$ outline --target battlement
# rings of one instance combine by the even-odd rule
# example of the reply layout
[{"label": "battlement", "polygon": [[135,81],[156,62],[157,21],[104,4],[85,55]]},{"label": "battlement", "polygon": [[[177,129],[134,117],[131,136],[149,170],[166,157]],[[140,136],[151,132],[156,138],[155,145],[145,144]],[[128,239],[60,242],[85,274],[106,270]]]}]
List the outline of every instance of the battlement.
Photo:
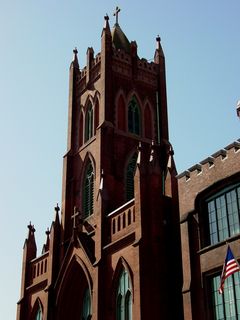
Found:
[{"label": "battlement", "polygon": [[177,179],[181,180],[185,179],[186,183],[193,179],[197,179],[200,175],[209,175],[212,168],[216,166],[221,166],[221,161],[229,161],[234,157],[235,153],[240,153],[240,139],[239,139],[228,145],[224,148],[219,150],[200,162],[194,165],[188,169],[178,175],[177,174]]},{"label": "battlement", "polygon": [[146,71],[151,72],[155,74],[156,74],[156,69],[157,71],[156,65],[155,63],[151,61],[152,62],[147,62],[149,61],[145,59],[145,58],[143,58],[138,61],[138,68]]},{"label": "battlement", "polygon": [[132,62],[131,61],[131,56],[122,49],[113,49],[113,57],[118,60],[128,63]]}]

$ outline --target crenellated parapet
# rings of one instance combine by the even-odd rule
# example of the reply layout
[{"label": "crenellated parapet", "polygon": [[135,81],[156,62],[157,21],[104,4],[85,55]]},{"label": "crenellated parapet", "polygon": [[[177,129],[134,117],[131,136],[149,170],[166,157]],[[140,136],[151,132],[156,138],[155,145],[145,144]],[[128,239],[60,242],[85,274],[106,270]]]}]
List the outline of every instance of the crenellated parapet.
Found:
[{"label": "crenellated parapet", "polygon": [[87,86],[89,82],[95,83],[94,82],[100,77],[101,65],[101,53],[98,53],[95,57],[93,56],[92,55],[90,63],[81,70],[79,76],[77,80],[77,85],[79,88],[79,93],[82,92],[87,89]]},{"label": "crenellated parapet", "polygon": [[209,174],[209,169],[213,168],[215,165],[219,164],[220,161],[224,161],[228,159],[230,159],[231,160],[234,155],[240,151],[240,139],[237,140],[225,147],[226,148],[221,149],[205,159],[179,174],[177,177],[179,179],[185,178],[185,181],[188,181],[194,178],[199,176],[201,174],[206,173],[204,174]]},{"label": "crenellated parapet", "polygon": [[239,139],[214,153],[210,156],[181,173],[177,176],[179,188],[179,193],[180,203],[182,203],[182,207],[181,214],[182,215],[193,210],[194,206],[194,200],[197,194],[209,187],[216,182],[226,178],[240,172],[240,139]]}]

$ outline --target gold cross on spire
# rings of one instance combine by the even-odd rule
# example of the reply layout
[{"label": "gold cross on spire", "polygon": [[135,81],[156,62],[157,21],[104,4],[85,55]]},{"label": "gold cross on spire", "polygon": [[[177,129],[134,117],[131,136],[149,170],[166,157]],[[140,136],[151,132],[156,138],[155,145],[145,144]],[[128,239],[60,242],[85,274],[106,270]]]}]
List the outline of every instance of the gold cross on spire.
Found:
[{"label": "gold cross on spire", "polygon": [[116,15],[116,24],[118,24],[118,18],[119,12],[122,10],[117,6],[113,14],[115,17]]}]

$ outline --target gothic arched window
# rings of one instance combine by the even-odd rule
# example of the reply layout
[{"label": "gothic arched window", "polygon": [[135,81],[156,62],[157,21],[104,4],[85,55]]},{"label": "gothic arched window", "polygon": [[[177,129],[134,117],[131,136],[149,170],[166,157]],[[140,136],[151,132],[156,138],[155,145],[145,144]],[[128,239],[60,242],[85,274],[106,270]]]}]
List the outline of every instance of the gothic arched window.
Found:
[{"label": "gothic arched window", "polygon": [[93,135],[93,107],[90,101],[89,103],[86,111],[85,126],[85,142],[87,142]]},{"label": "gothic arched window", "polygon": [[124,269],[120,275],[118,283],[117,293],[116,306],[116,319],[119,320],[132,320],[132,294],[131,290],[130,279],[128,274],[126,270]]},{"label": "gothic arched window", "polygon": [[135,153],[130,160],[127,167],[126,178],[126,200],[128,201],[134,198],[134,177],[136,166],[137,157],[137,153]]},{"label": "gothic arched window", "polygon": [[90,216],[93,212],[93,208],[94,188],[94,173],[92,164],[89,160],[89,162],[86,167],[83,183],[83,213],[84,217],[86,217]]},{"label": "gothic arched window", "polygon": [[91,298],[89,288],[87,288],[84,293],[83,299],[82,310],[82,315],[81,320],[90,320],[91,318]]},{"label": "gothic arched window", "polygon": [[141,120],[140,109],[135,96],[133,96],[128,106],[128,131],[134,134],[139,135],[140,135],[140,133],[141,127],[140,129]]}]

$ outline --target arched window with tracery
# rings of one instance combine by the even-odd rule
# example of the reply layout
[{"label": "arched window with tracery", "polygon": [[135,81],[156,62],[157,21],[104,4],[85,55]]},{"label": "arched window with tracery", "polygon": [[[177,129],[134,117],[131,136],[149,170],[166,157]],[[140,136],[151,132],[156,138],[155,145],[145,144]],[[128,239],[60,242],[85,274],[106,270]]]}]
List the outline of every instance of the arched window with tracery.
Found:
[{"label": "arched window with tracery", "polygon": [[133,153],[135,154],[133,155],[128,163],[126,173],[126,200],[128,201],[134,198],[134,176],[136,167],[137,157],[137,153]]},{"label": "arched window with tracery", "polygon": [[86,110],[85,121],[85,142],[87,142],[93,135],[93,107],[91,102],[89,102]]},{"label": "arched window with tracery", "polygon": [[125,131],[126,125],[125,126],[126,121],[126,117],[125,104],[124,100],[122,95],[121,95],[118,100],[117,107],[117,125],[118,129],[123,130]]},{"label": "arched window with tracery", "polygon": [[135,96],[133,96],[128,106],[128,131],[131,133],[138,135],[140,135],[141,127],[141,117],[140,108],[138,104],[137,100]]},{"label": "arched window with tracery", "polygon": [[144,111],[144,127],[145,131],[144,133],[146,138],[152,139],[152,120],[151,111],[149,105],[150,104],[147,104]]},{"label": "arched window with tracery", "polygon": [[89,161],[86,167],[83,182],[83,213],[84,217],[86,217],[90,216],[93,212],[93,208],[94,188],[94,172],[93,167],[91,161]]},{"label": "arched window with tracery", "polygon": [[132,320],[132,290],[129,276],[127,271],[124,269],[121,273],[118,282],[117,292],[116,303],[116,319],[119,320]]},{"label": "arched window with tracery", "polygon": [[85,292],[84,293],[82,307],[82,313],[81,320],[90,320],[91,318],[91,297],[90,293],[89,288],[86,288]]}]

